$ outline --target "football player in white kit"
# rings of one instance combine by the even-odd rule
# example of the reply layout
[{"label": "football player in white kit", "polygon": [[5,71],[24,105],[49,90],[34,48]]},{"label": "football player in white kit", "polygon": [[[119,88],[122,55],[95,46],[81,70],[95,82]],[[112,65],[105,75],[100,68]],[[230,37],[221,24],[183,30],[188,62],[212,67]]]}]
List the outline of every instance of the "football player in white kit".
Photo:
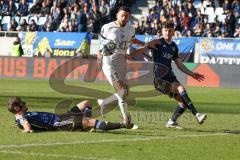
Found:
[{"label": "football player in white kit", "polygon": [[137,44],[141,46],[139,49],[143,50],[147,48],[155,48],[155,44],[159,44],[159,41],[153,40],[147,43],[145,43],[134,38],[135,34],[135,30],[133,26],[128,23],[130,16],[130,9],[123,6],[119,8],[117,15],[117,20],[104,25],[101,30],[100,37],[100,50],[98,54],[98,60],[99,64],[101,64],[103,72],[109,82],[114,88],[116,92],[115,94],[105,99],[99,99],[98,103],[101,108],[102,116],[103,114],[104,106],[111,103],[116,100],[118,100],[118,104],[120,108],[123,118],[123,123],[129,128],[135,129],[138,127],[132,123],[130,114],[127,111],[127,105],[126,100],[129,90],[126,77],[127,71],[127,57],[130,53],[131,43]]}]

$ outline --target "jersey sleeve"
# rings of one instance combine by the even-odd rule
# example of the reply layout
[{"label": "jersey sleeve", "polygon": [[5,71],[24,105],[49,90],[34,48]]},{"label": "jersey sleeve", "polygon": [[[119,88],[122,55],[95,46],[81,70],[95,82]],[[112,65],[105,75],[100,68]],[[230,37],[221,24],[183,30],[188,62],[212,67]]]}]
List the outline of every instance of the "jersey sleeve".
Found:
[{"label": "jersey sleeve", "polygon": [[23,128],[23,126],[27,121],[27,119],[23,117],[20,117],[16,119],[17,126],[20,128]]},{"label": "jersey sleeve", "polygon": [[179,50],[176,44],[174,44],[174,50],[173,59],[175,62],[175,59],[179,58]]},{"label": "jersey sleeve", "polygon": [[101,29],[101,31],[99,35],[99,43],[100,45],[99,50],[102,51],[104,43],[103,43],[107,36],[107,28],[105,24]]}]

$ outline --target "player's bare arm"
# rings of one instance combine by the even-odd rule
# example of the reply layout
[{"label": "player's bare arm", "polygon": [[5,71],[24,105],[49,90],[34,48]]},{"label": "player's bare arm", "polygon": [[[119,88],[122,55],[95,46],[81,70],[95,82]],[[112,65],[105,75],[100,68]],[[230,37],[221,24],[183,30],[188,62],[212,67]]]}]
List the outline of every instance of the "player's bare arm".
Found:
[{"label": "player's bare arm", "polygon": [[102,69],[102,63],[103,55],[101,51],[99,51],[97,55],[97,63],[100,70]]},{"label": "player's bare arm", "polygon": [[160,44],[160,41],[158,39],[154,39],[149,42],[146,42],[146,43],[139,40],[135,38],[134,38],[131,40],[132,44],[133,44],[144,46],[139,49],[147,49],[148,48],[157,49],[156,46],[156,45]]},{"label": "player's bare arm", "polygon": [[82,111],[84,111],[84,109],[88,107],[92,108],[92,105],[89,101],[85,100],[77,104],[78,108]]},{"label": "player's bare arm", "polygon": [[23,123],[23,129],[24,127],[23,133],[32,133],[33,131],[31,128],[31,126],[27,120],[25,119]]},{"label": "player's bare arm", "polygon": [[184,73],[190,76],[196,80],[200,82],[204,80],[205,78],[205,76],[201,74],[194,72],[190,71],[182,62],[181,58],[176,58],[175,61],[175,63],[179,70],[180,70]]}]

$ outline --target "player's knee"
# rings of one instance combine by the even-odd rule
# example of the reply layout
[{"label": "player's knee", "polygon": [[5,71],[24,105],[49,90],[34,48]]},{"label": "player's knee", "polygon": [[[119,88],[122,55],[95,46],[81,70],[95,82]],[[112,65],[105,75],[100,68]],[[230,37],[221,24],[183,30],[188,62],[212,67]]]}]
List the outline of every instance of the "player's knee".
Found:
[{"label": "player's knee", "polygon": [[185,90],[185,89],[182,85],[178,85],[180,86],[177,86],[177,89],[179,93],[186,91]]}]

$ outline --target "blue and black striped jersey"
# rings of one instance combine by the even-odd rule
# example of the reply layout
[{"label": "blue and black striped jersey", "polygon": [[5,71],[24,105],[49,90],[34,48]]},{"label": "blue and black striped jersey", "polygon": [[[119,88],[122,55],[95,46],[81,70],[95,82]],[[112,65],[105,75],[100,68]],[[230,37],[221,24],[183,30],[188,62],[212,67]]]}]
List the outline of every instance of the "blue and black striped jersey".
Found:
[{"label": "blue and black striped jersey", "polygon": [[179,57],[178,52],[178,48],[176,44],[172,41],[171,43],[166,42],[162,37],[160,40],[160,44],[156,46],[157,48],[158,49],[153,49],[153,62],[157,64],[167,65],[165,66],[169,68],[169,70],[172,70],[171,63],[173,61],[177,58]]},{"label": "blue and black striped jersey", "polygon": [[179,58],[178,52],[178,48],[176,44],[172,41],[171,43],[166,42],[162,37],[160,40],[160,44],[155,47],[158,49],[153,49],[152,52],[153,59],[154,65],[154,71],[155,77],[163,77],[160,75],[158,75],[160,68],[161,70],[164,65],[164,68],[168,70],[167,74],[162,76],[167,77],[169,77],[173,75],[171,63],[177,58]]},{"label": "blue and black striped jersey", "polygon": [[19,127],[23,126],[24,120],[26,119],[28,121],[32,128],[39,129],[44,129],[49,130],[54,128],[54,124],[60,120],[60,117],[57,115],[53,113],[45,112],[26,112],[20,117],[16,117],[16,120]]}]

